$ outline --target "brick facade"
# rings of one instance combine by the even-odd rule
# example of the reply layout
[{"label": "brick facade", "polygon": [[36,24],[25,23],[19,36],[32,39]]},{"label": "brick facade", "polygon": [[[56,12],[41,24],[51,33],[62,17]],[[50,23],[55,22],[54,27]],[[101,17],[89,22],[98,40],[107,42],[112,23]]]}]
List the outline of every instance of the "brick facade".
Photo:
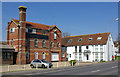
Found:
[{"label": "brick facade", "polygon": [[[30,63],[34,58],[35,60],[35,52],[38,52],[38,59],[43,59],[43,51],[45,54],[45,60],[50,61],[51,61],[51,53],[59,53],[59,61],[61,61],[61,51],[62,53],[61,48],[61,32],[58,27],[54,25],[52,26],[45,25],[36,23],[28,22],[26,20],[26,10],[27,8],[23,6],[20,6],[19,9],[19,20],[13,19],[12,18],[11,22],[8,22],[7,31],[7,42],[10,46],[12,44],[12,40],[10,39],[13,39],[13,48],[14,46],[16,53],[17,51],[16,57],[17,55],[16,64],[23,64]],[[12,33],[10,32],[11,28],[15,28],[15,31]],[[55,32],[57,36],[57,39],[54,39],[54,34]],[[42,44],[44,39],[45,43],[45,45],[43,48]],[[33,29],[37,30],[36,31],[36,33],[32,33]],[[35,46],[35,40],[37,40],[37,46]],[[51,42],[53,42],[53,46],[51,48]],[[26,28],[29,31],[27,32],[26,33]],[[44,34],[43,35],[43,30],[46,33]],[[26,57],[29,57],[27,60]],[[59,43],[59,47],[58,45]]]}]

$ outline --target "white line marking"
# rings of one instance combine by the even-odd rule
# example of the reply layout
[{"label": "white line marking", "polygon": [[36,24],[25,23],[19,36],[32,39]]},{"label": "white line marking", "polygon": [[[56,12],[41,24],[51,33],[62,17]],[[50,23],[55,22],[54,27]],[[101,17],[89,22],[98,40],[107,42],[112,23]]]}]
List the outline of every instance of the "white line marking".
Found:
[{"label": "white line marking", "polygon": [[31,74],[24,74],[27,75],[33,75]]},{"label": "white line marking", "polygon": [[111,68],[117,68],[119,66],[114,66]]},{"label": "white line marking", "polygon": [[94,72],[99,72],[101,70],[97,70],[95,71],[91,71]]}]

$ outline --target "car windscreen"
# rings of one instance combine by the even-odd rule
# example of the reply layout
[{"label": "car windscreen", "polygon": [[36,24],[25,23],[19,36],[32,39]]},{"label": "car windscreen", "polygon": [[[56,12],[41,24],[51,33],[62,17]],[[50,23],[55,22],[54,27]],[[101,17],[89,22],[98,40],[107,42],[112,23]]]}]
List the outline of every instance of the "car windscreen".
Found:
[{"label": "car windscreen", "polygon": [[41,59],[42,62],[47,63],[48,63],[48,61],[42,60]]}]

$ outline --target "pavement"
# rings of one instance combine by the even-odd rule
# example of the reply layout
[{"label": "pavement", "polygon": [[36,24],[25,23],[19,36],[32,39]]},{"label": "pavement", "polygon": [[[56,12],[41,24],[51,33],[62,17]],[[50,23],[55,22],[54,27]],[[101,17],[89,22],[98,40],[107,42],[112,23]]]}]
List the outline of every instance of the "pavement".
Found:
[{"label": "pavement", "polygon": [[67,75],[71,76],[72,75],[76,75],[74,76],[79,75],[77,76],[82,75],[79,77],[84,76],[88,76],[92,75],[90,76],[95,77],[93,76],[97,77],[94,75],[97,75],[101,77],[101,76],[103,77],[103,76],[107,77],[110,76],[108,77],[114,76],[112,77],[117,77],[118,73],[118,61],[113,61],[115,62],[109,62],[94,64],[85,65],[75,66],[72,67],[72,66],[57,68],[52,68],[40,70],[35,70],[25,71],[15,72],[3,73],[3,76],[7,76],[11,77],[9,75],[17,77],[22,76],[29,76],[27,77],[33,76],[38,77],[36,76],[40,77],[38,76],[43,76],[47,75],[45,76],[54,75]]}]

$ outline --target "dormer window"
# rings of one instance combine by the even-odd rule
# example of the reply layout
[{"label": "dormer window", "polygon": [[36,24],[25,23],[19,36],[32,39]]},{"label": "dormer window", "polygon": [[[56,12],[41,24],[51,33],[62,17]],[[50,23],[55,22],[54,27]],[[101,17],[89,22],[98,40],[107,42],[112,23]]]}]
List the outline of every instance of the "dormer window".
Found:
[{"label": "dormer window", "polygon": [[103,37],[98,37],[97,40],[101,40],[102,38]]},{"label": "dormer window", "polygon": [[91,39],[93,38],[89,38],[89,41],[93,40]]},{"label": "dormer window", "polygon": [[32,29],[32,33],[36,33],[36,29]]},{"label": "dormer window", "polygon": [[71,39],[67,42],[72,42],[72,39]]},{"label": "dormer window", "polygon": [[14,27],[10,29],[10,32],[13,33],[15,32],[15,27]]},{"label": "dormer window", "polygon": [[81,38],[77,41],[80,42],[82,41],[82,38]]}]

